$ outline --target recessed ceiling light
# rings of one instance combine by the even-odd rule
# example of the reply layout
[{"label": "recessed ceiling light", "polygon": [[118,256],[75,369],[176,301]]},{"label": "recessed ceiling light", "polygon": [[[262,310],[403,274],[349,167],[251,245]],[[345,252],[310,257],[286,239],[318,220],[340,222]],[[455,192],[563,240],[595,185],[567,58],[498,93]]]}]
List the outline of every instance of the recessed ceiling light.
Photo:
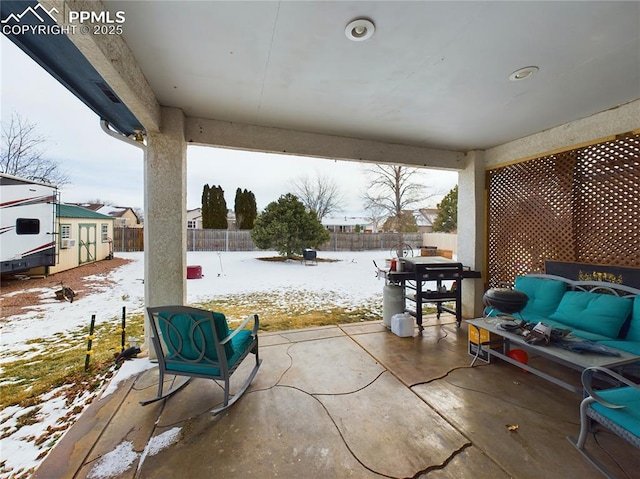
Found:
[{"label": "recessed ceiling light", "polygon": [[375,31],[375,27],[373,23],[369,20],[363,18],[359,18],[350,22],[345,29],[345,34],[347,38],[353,41],[364,41],[368,39],[373,35]]},{"label": "recessed ceiling light", "polygon": [[523,80],[530,77],[540,69],[536,66],[528,66],[515,71],[509,76],[509,80],[514,81],[518,81]]}]

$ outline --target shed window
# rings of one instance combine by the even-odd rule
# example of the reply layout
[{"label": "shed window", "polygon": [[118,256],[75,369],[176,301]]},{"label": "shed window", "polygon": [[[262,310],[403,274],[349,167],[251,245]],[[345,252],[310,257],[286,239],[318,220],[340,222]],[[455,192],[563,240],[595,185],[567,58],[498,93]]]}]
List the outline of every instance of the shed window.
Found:
[{"label": "shed window", "polygon": [[60,238],[63,239],[67,239],[71,238],[71,225],[69,224],[61,224],[60,227]]},{"label": "shed window", "polygon": [[16,221],[16,233],[19,235],[36,235],[40,233],[40,220],[36,218],[18,218]]},{"label": "shed window", "polygon": [[108,241],[108,224],[101,224],[101,239],[103,243],[104,243]]}]

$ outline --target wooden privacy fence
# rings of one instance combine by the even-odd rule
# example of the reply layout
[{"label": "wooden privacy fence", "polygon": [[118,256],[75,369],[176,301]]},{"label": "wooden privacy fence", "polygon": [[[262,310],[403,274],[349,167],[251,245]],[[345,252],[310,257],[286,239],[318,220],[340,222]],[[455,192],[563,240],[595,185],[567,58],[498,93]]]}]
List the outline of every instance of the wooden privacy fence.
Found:
[{"label": "wooden privacy fence", "polygon": [[[358,233],[330,233],[331,236],[330,241],[322,245],[319,249],[327,251],[352,251],[375,250],[387,250],[396,249],[398,242],[398,235],[395,233],[368,233],[364,234]],[[404,233],[404,243],[410,245],[413,250],[415,256],[420,256],[420,246],[422,246],[422,233]]]},{"label": "wooden privacy fence", "polygon": [[[187,229],[187,251],[255,251],[260,250],[254,244],[251,238],[250,230],[229,230]],[[396,247],[398,240],[397,233],[330,233],[330,240],[318,249],[325,251],[390,250]],[[114,233],[114,252],[131,252],[144,250],[143,233],[143,228],[115,228]],[[420,255],[420,246],[422,246],[422,233],[404,233],[404,242],[412,247],[416,256]]]},{"label": "wooden privacy fence", "polygon": [[114,252],[135,252],[144,250],[143,228],[114,228],[113,234],[114,232],[113,244]]}]

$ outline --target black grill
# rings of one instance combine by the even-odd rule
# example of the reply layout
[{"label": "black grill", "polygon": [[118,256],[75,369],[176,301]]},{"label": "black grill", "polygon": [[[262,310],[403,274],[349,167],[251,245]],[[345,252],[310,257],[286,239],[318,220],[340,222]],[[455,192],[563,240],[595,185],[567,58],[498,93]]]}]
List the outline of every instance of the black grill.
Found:
[{"label": "black grill", "polygon": [[511,314],[518,313],[523,310],[527,303],[529,298],[526,294],[520,291],[503,288],[495,288],[487,290],[483,297],[484,306],[489,306],[505,314]]},{"label": "black grill", "polygon": [[317,254],[316,250],[310,249],[308,248],[303,250],[303,259],[306,261],[312,261],[316,260]]}]

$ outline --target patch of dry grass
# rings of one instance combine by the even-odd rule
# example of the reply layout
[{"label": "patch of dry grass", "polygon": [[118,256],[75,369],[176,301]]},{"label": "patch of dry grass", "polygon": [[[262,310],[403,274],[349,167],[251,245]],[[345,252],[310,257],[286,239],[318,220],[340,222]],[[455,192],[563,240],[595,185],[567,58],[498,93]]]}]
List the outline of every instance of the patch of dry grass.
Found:
[{"label": "patch of dry grass", "polygon": [[[35,406],[40,403],[42,395],[61,386],[69,386],[64,389],[71,403],[74,394],[84,390],[98,388],[114,371],[114,358],[121,350],[120,318],[114,317],[112,321],[98,325],[95,330],[89,369],[84,371],[88,336],[88,326],[80,329],[69,335],[56,335],[50,338],[42,338],[29,341],[30,349],[25,359],[18,358],[4,363],[0,375],[2,391],[0,410],[10,405]],[[319,326],[381,319],[382,300],[356,306],[340,304],[340,298],[323,293],[308,291],[275,291],[266,293],[250,293],[230,295],[223,298],[192,306],[223,312],[227,317],[232,328],[248,314],[259,313],[261,331],[279,331]],[[144,337],[143,314],[127,316],[126,336]]]},{"label": "patch of dry grass", "polygon": [[276,331],[363,321],[377,320],[381,318],[382,312],[382,300],[376,300],[369,303],[356,306],[340,304],[342,299],[325,292],[321,293],[310,291],[273,291],[265,293],[251,293],[230,295],[224,298],[198,304],[197,307],[223,312],[228,319],[232,328],[234,322],[242,320],[247,314],[258,313],[260,320],[260,331]]},{"label": "patch of dry grass", "polygon": [[[33,350],[28,359],[18,359],[3,363],[0,375],[0,384],[2,388],[2,396],[0,402],[0,409],[13,405],[19,405],[23,407],[38,405],[40,396],[63,385],[72,386],[66,389],[68,395],[73,395],[75,390],[85,390],[100,387],[105,375],[113,372],[114,356],[121,351],[121,327],[120,318],[115,318],[110,322],[100,324],[95,328],[89,367],[85,372],[85,364],[89,332],[88,326],[77,331],[71,337],[57,336],[30,341]],[[127,318],[126,336],[141,336],[143,332],[143,316],[139,314]]]}]

